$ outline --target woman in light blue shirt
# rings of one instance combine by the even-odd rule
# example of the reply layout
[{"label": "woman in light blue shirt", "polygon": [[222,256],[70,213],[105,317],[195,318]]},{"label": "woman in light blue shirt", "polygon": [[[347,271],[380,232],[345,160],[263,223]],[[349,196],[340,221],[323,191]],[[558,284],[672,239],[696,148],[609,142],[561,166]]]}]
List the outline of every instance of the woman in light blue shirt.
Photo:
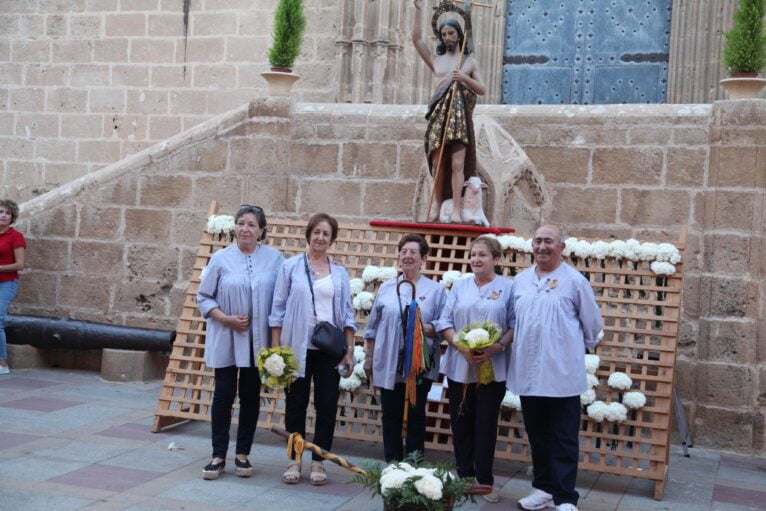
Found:
[{"label": "woman in light blue shirt", "polygon": [[260,381],[254,355],[261,349],[268,346],[269,334],[268,317],[270,312],[275,281],[284,259],[278,250],[258,243],[265,238],[266,218],[262,209],[256,206],[242,205],[235,216],[235,229],[236,243],[214,253],[202,274],[197,296],[200,313],[207,320],[205,346],[205,364],[215,370],[215,386],[211,411],[211,425],[213,450],[212,461],[202,469],[204,479],[215,479],[224,471],[233,403],[236,395],[238,380],[240,408],[235,460],[235,471],[238,476],[250,477],[254,470],[247,458],[250,452],[259,414],[260,398]]},{"label": "woman in light blue shirt", "polygon": [[[505,393],[505,382],[509,357],[508,347],[513,336],[513,282],[495,273],[495,269],[502,255],[502,249],[495,238],[480,236],[471,245],[470,255],[473,277],[461,279],[454,283],[436,328],[450,344],[442,360],[441,371],[447,378],[451,422],[458,475],[462,477],[475,477],[478,483],[484,485],[493,485],[494,479],[492,471],[500,406]],[[502,333],[498,341],[484,350],[472,350],[453,344],[458,332],[471,323],[487,320],[496,323]],[[495,380],[487,384],[478,384],[478,366],[486,361],[491,361]],[[498,493],[494,490],[483,498],[494,503],[499,501]]]},{"label": "woman in light blue shirt", "polygon": [[[313,443],[328,451],[332,448],[339,392],[339,364],[347,367],[343,375],[348,376],[353,368],[354,333],[357,328],[352,307],[348,273],[342,266],[333,262],[327,252],[338,235],[338,223],[333,217],[320,212],[309,220],[305,233],[309,251],[287,259],[277,280],[269,323],[272,331],[272,347],[283,345],[291,347],[299,364],[299,377],[289,387],[286,394],[285,427],[290,434],[296,432],[305,438],[305,423],[312,379],[314,384],[314,404],[316,415]],[[328,321],[344,332],[347,349],[342,360],[335,360],[317,349],[311,342],[314,326],[321,321]],[[320,455],[312,454],[310,481],[312,485],[323,485],[328,481]],[[290,462],[282,480],[289,485],[299,483],[301,467],[300,462]]]},{"label": "woman in light blue shirt", "polygon": [[402,237],[398,244],[399,252],[398,263],[403,273],[396,279],[385,282],[379,288],[364,335],[366,342],[365,370],[372,373],[372,380],[380,392],[381,400],[384,456],[386,462],[401,461],[404,455],[402,436],[405,400],[405,381],[403,363],[404,347],[403,316],[412,299],[412,287],[407,284],[401,285],[399,294],[396,287],[405,279],[415,284],[415,295],[421,314],[423,332],[427,339],[431,363],[431,369],[421,376],[417,384],[417,403],[408,410],[407,434],[405,441],[407,454],[417,451],[424,453],[427,395],[433,382],[438,376],[440,353],[439,341],[432,323],[438,318],[446,300],[446,292],[443,286],[435,281],[420,274],[430,246],[421,235],[409,234]]}]

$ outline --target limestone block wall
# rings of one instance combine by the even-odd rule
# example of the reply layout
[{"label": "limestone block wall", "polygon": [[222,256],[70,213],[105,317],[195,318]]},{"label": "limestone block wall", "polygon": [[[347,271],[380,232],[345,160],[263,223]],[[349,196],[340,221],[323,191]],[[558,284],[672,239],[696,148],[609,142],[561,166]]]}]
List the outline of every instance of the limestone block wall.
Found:
[{"label": "limestone block wall", "polygon": [[[424,159],[422,148],[424,106],[317,104],[263,98],[215,118],[124,160],[23,204],[19,227],[29,239],[29,262],[13,312],[77,318],[137,326],[173,328],[211,198],[219,200],[226,212],[245,202],[261,204],[271,216],[306,218],[317,211],[327,211],[345,221],[365,222],[372,218],[412,220]],[[642,106],[540,107],[478,106],[476,115],[489,117],[516,140],[540,174],[552,206],[545,219],[561,223],[571,236],[606,239],[610,236],[672,242],[686,229],[684,310],[679,351],[679,384],[697,444],[764,453],[766,402],[766,265],[763,227],[766,220],[766,113],[763,101],[736,101],[697,106]],[[514,225],[512,216],[498,223]]]},{"label": "limestone block wall", "polygon": [[[0,193],[17,201],[26,200],[121,159],[263,94],[267,87],[259,73],[268,69],[267,55],[276,0],[191,0],[186,24],[181,0],[12,0],[0,2]],[[308,21],[303,48],[295,69],[303,77],[294,91],[297,99],[308,101],[332,101],[336,89],[333,79],[338,12],[332,0],[306,0],[304,4]]]}]

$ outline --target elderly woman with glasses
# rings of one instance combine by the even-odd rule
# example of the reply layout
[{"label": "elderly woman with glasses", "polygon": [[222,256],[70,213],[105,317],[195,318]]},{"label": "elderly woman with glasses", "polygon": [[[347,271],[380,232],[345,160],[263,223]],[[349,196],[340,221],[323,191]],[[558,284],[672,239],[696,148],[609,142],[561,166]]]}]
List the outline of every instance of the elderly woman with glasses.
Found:
[{"label": "elderly woman with glasses", "polygon": [[[424,452],[426,425],[426,406],[427,396],[433,381],[438,378],[440,353],[440,347],[433,322],[437,320],[447,299],[446,290],[441,284],[421,274],[429,249],[428,242],[419,234],[406,234],[398,243],[399,254],[398,261],[402,274],[396,279],[390,280],[382,284],[377,294],[364,335],[366,342],[365,371],[372,372],[375,387],[380,389],[384,456],[387,463],[402,460],[405,454],[410,454],[416,451]],[[426,337],[431,365],[428,371],[418,377],[416,388],[417,402],[409,404],[405,444],[403,449],[402,434],[404,419],[405,395],[405,376],[404,359],[405,341],[404,330],[409,306],[412,302],[413,292],[420,310],[423,332]]]},{"label": "elderly woman with glasses", "polygon": [[[329,257],[328,249],[338,236],[338,223],[333,217],[320,212],[309,220],[305,233],[308,250],[287,260],[281,270],[276,286],[272,313],[269,319],[272,330],[272,346],[286,345],[291,347],[299,364],[299,377],[287,389],[285,411],[285,428],[290,433],[297,433],[305,437],[307,410],[312,379],[314,386],[314,406],[316,413],[313,443],[328,451],[332,448],[339,392],[339,370],[347,377],[353,367],[354,333],[357,327],[352,306],[348,272]],[[329,322],[344,333],[346,348],[343,358],[339,360],[325,353],[311,342],[314,326],[321,321]],[[313,452],[310,479],[311,484],[317,486],[327,483],[326,472],[321,457]],[[299,461],[290,462],[282,478],[286,484],[297,484],[301,476],[301,465]]]},{"label": "elderly woman with glasses", "polygon": [[215,370],[215,386],[211,411],[213,452],[211,462],[203,468],[203,479],[217,479],[224,470],[228,445],[233,403],[238,389],[240,408],[234,464],[236,476],[247,477],[253,476],[253,467],[248,460],[259,415],[260,399],[260,380],[255,362],[256,353],[262,348],[268,347],[269,334],[268,317],[270,313],[275,282],[284,260],[280,251],[259,243],[265,239],[267,222],[263,210],[258,206],[242,205],[235,215],[235,243],[214,253],[202,274],[197,299],[200,312],[207,321],[205,355],[205,364]]}]

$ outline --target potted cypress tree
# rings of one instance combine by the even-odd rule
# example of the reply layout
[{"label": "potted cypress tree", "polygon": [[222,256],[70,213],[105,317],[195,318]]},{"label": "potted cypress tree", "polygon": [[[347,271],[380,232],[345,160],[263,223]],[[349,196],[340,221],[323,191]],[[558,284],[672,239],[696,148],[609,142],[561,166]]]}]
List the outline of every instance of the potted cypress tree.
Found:
[{"label": "potted cypress tree", "polygon": [[300,52],[306,21],[303,11],[303,0],[280,0],[274,15],[273,44],[269,50],[268,59],[271,66],[271,71],[262,73],[269,86],[270,96],[289,96],[293,85],[300,77],[292,71],[292,67]]},{"label": "potted cypress tree", "polygon": [[728,93],[731,99],[744,99],[756,97],[766,84],[766,80],[758,77],[758,73],[766,66],[766,24],[763,19],[766,14],[766,0],[740,0],[735,16],[734,28],[725,34],[726,41],[724,48],[723,62],[730,72],[731,78],[721,80],[721,84]]}]

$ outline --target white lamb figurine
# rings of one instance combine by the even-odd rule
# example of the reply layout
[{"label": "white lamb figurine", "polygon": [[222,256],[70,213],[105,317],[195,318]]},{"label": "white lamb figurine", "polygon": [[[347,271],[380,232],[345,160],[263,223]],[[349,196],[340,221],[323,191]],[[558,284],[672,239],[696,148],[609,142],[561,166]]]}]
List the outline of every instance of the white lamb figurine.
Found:
[{"label": "white lamb figurine", "polygon": [[[487,188],[487,185],[481,182],[480,178],[476,176],[471,176],[464,184],[465,191],[463,195],[461,217],[464,223],[479,225],[490,228],[490,224],[485,215],[483,209],[482,188]],[[449,223],[453,209],[453,199],[447,199],[442,204],[440,210],[440,223]]]}]

